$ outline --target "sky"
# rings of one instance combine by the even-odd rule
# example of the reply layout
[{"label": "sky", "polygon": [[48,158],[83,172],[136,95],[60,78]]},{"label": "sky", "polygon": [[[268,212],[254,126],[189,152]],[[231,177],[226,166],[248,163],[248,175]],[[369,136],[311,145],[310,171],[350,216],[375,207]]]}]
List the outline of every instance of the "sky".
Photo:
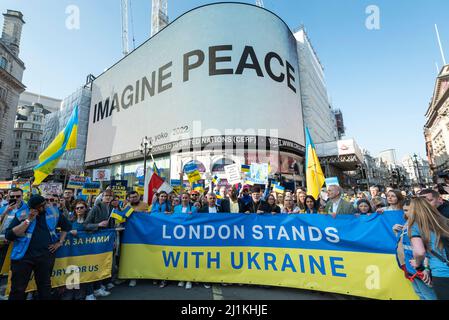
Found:
[{"label": "sky", "polygon": [[[443,47],[449,60],[449,23],[447,17],[449,10],[449,1],[445,0],[369,0],[264,0],[265,8],[275,13],[286,22],[291,29],[304,25],[314,48],[324,68],[328,92],[333,106],[342,110],[346,129],[346,138],[354,138],[360,147],[368,150],[376,157],[381,150],[396,149],[398,158],[415,153],[426,158],[423,131],[425,114],[431,100],[437,74],[436,62],[442,68],[442,60],[436,37],[434,25],[438,26]],[[122,57],[120,0],[1,0],[0,7],[2,13],[9,9],[22,11],[26,22],[22,35],[20,58],[26,63],[26,69],[23,79],[28,91],[62,99],[84,84],[87,74],[99,75]],[[130,0],[130,49],[137,47],[149,38],[151,21],[151,0]],[[219,1],[189,0],[168,0],[168,14],[171,22],[185,12],[198,6]],[[368,29],[365,22],[371,18],[372,12],[365,12],[370,4],[379,7],[379,29]],[[73,11],[69,11],[71,4],[79,8],[79,28],[67,28],[66,23]],[[256,3],[242,0],[238,2]]]}]

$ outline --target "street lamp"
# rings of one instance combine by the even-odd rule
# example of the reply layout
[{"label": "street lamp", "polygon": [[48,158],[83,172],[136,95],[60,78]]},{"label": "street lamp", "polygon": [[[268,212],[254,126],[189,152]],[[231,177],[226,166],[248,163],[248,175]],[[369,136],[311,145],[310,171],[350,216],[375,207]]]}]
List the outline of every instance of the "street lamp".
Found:
[{"label": "street lamp", "polygon": [[422,182],[421,175],[420,173],[418,164],[416,152],[413,156],[414,160],[415,159],[414,163],[416,166],[417,175],[418,179],[418,183],[421,187]]},{"label": "street lamp", "polygon": [[145,183],[146,175],[146,161],[148,156],[151,155],[152,147],[152,145],[150,140],[146,135],[143,139],[142,137],[142,141],[140,145],[140,151],[144,156],[144,181]]}]

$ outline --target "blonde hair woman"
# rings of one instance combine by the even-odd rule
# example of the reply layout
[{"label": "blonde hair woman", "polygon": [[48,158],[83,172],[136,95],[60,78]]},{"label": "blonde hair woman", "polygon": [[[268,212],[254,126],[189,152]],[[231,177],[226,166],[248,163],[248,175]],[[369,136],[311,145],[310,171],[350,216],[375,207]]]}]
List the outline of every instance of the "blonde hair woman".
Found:
[{"label": "blonde hair woman", "polygon": [[447,255],[444,244],[449,238],[449,220],[443,216],[423,198],[414,198],[411,202],[407,214],[408,235],[411,239],[414,259],[413,265],[417,271],[421,271],[424,269],[423,264],[425,258],[428,257],[432,276],[432,281],[434,290],[437,296],[438,300],[449,300],[449,264]]}]

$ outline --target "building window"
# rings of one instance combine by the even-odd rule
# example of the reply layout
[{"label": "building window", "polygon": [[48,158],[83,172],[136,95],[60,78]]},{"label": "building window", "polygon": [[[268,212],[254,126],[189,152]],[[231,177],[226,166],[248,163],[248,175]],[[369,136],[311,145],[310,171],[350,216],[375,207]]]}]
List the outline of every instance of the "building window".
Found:
[{"label": "building window", "polygon": [[3,140],[0,140],[0,151],[2,148]]},{"label": "building window", "polygon": [[15,148],[20,148],[21,144],[21,142],[20,141],[16,141],[15,144]]},{"label": "building window", "polygon": [[212,172],[223,172],[225,171],[224,168],[226,165],[230,165],[235,163],[232,159],[224,158],[222,158],[215,162],[212,167]]},{"label": "building window", "polygon": [[14,151],[13,156],[14,159],[18,159],[19,157],[19,152],[18,151]]},{"label": "building window", "polygon": [[22,137],[22,132],[16,132],[16,137],[17,139],[21,139]]},{"label": "building window", "polygon": [[0,68],[5,69],[6,71],[7,66],[7,62],[6,58],[2,57],[0,59]]},{"label": "building window", "polygon": [[40,130],[41,128],[41,126],[37,124],[33,124],[33,129]]},{"label": "building window", "polygon": [[37,155],[35,152],[28,152],[27,159],[28,160],[35,160]]},{"label": "building window", "polygon": [[18,162],[16,161],[12,161],[12,166],[14,167],[18,166]]}]

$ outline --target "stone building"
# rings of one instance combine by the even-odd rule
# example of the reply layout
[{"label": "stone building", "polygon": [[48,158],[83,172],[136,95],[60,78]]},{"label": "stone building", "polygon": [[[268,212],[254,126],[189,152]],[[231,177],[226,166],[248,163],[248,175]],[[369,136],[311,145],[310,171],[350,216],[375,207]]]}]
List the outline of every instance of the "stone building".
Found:
[{"label": "stone building", "polygon": [[3,14],[4,20],[2,35],[0,39],[0,180],[12,178],[12,162],[14,143],[14,138],[13,131],[19,99],[20,94],[25,91],[25,87],[22,81],[23,73],[25,69],[25,64],[19,57],[19,53],[22,28],[24,22],[22,12],[11,10],[7,10],[7,13]]}]

